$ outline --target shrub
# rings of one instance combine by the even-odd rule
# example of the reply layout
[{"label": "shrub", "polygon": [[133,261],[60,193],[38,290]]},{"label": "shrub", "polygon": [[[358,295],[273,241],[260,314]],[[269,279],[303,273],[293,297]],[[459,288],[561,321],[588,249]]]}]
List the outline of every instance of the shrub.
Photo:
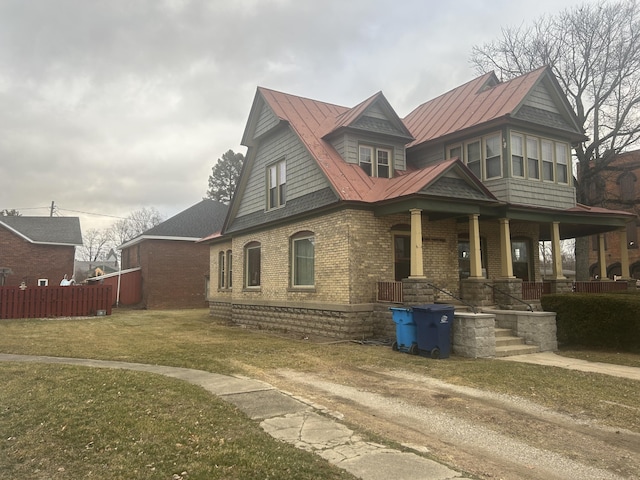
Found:
[{"label": "shrub", "polygon": [[640,295],[616,294],[554,294],[543,296],[541,300],[542,306],[545,311],[554,311],[557,315],[557,337],[559,344],[564,345],[610,348],[627,351],[640,351]]}]

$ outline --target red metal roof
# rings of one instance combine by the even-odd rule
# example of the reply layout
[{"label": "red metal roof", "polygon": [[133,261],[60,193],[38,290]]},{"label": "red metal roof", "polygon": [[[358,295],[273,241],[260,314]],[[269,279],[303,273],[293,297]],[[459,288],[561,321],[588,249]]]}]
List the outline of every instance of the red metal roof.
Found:
[{"label": "red metal roof", "polygon": [[484,123],[510,115],[521,103],[534,85],[545,72],[547,67],[542,67],[529,73],[508,81],[500,83],[492,71],[419,106],[404,118],[404,122],[415,139],[409,146],[412,146]]}]

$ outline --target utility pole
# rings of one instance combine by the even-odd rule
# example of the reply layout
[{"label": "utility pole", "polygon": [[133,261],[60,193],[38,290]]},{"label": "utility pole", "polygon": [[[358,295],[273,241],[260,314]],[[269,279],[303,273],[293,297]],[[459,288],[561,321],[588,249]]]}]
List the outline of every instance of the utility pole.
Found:
[{"label": "utility pole", "polygon": [[52,201],[51,204],[50,213],[50,217],[53,217],[53,215],[55,207],[55,201]]}]

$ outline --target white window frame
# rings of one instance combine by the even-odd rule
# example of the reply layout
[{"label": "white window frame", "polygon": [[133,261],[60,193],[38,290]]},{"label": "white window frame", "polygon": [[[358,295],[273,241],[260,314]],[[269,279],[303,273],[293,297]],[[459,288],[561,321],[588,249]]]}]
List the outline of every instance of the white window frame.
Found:
[{"label": "white window frame", "polygon": [[[557,183],[564,184],[569,184],[569,177],[568,160],[569,156],[567,144],[562,142],[555,142],[555,155],[556,175],[556,179]],[[561,159],[560,152],[563,152],[564,158]],[[565,176],[563,181],[562,176]]]},{"label": "white window frame", "polygon": [[[456,144],[449,146],[447,149],[447,158],[450,159],[456,157],[460,159],[461,160],[463,160],[464,156],[463,144]],[[453,154],[454,150],[459,150],[459,154]]]},{"label": "white window frame", "polygon": [[[488,135],[483,137],[483,152],[482,152],[484,168],[484,175],[487,180],[503,177],[502,158],[502,137],[501,133]],[[489,161],[497,161],[499,168],[499,172],[495,175],[489,176],[490,166]],[[497,139],[497,155],[493,155],[489,158],[489,141],[493,141]]]},{"label": "white window frame", "polygon": [[[541,165],[542,169],[541,174],[542,180],[546,182],[555,182],[554,142],[550,140],[542,138],[540,143],[541,147],[540,153],[541,159]],[[548,147],[549,151],[545,153],[545,147]],[[551,173],[551,178],[548,178],[548,173]]]},{"label": "white window frame", "polygon": [[37,280],[37,286],[41,287],[45,287],[49,285],[48,279],[46,278],[41,278]]},{"label": "white window frame", "polygon": [[[290,247],[291,257],[291,286],[294,288],[315,288],[315,260],[316,256],[315,251],[315,234],[311,232],[302,232],[291,237]],[[312,278],[310,283],[298,283],[299,279],[298,270],[299,266],[297,252],[297,246],[298,242],[302,242],[307,241],[311,243],[313,251],[312,250],[313,258],[312,256],[311,274]]]},{"label": "white window frame", "polygon": [[[246,289],[260,289],[261,285],[262,269],[262,263],[261,244],[257,242],[252,242],[245,247],[244,257],[245,261],[244,276],[244,285]],[[259,251],[258,252],[258,262],[259,262],[257,270],[258,277],[257,280],[251,280],[250,275],[253,269],[250,268],[250,253],[255,250]]]},{"label": "white window frame", "polygon": [[266,178],[267,196],[266,200],[267,210],[276,209],[282,207],[286,204],[286,159],[282,159],[268,166],[267,165]]},{"label": "white window frame", "polygon": [[[513,177],[522,178],[526,177],[526,168],[525,145],[525,139],[524,135],[517,133],[512,132],[510,136],[511,140],[511,172]],[[520,175],[516,174],[516,159],[520,162],[521,170],[522,174]],[[518,152],[514,147],[518,142],[520,147]],[[515,138],[517,141],[514,141]]]},{"label": "white window frame", "polygon": [[[464,147],[464,162],[467,166],[479,179],[483,179],[482,169],[483,143],[481,138],[478,138],[465,142]],[[478,158],[473,160],[473,165],[470,165],[469,154],[469,148],[476,143],[478,146]],[[477,172],[473,171],[476,165],[478,170]]]},{"label": "white window frame", "polygon": [[[526,136],[526,156],[527,178],[532,179],[539,180],[541,179],[540,166],[540,138],[533,136]],[[536,176],[532,176],[532,171],[531,164],[535,163],[536,169],[535,167]],[[535,145],[535,155],[534,157],[531,146]]]},{"label": "white window frame", "polygon": [[[361,144],[358,148],[358,163],[368,176],[372,177],[391,178],[393,170],[393,149],[388,147],[377,147],[365,144]],[[387,175],[380,176],[380,164],[387,168]],[[387,156],[387,164],[381,163],[381,153],[385,153]]]}]

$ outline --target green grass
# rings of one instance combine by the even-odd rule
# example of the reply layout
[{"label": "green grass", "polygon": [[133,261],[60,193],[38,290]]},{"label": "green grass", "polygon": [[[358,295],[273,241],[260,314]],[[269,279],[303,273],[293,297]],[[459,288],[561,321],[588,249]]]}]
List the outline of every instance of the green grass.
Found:
[{"label": "green grass", "polygon": [[[264,436],[255,423],[197,387],[143,373],[93,370],[55,365],[0,364],[0,381],[4,387],[0,395],[0,444],[0,458],[12,458],[1,477],[12,478],[123,478],[104,476],[105,465],[123,475],[127,471],[134,478],[168,478],[188,471],[189,478],[352,478],[311,455],[302,454]],[[358,386],[358,369],[403,370],[457,384],[522,397],[561,412],[591,418],[606,425],[640,432],[640,407],[639,382],[608,376],[512,362],[454,357],[437,361],[391,351],[390,347],[313,339],[228,326],[213,321],[206,310],[164,311],[117,311],[112,316],[69,320],[14,320],[0,322],[0,352],[114,360],[194,368],[224,374],[239,374],[270,381],[278,368],[328,375],[335,381]],[[605,357],[616,363],[640,365],[640,355],[575,350],[561,352],[603,362]],[[262,472],[256,477],[244,476],[247,470]],[[324,468],[322,476],[300,472],[317,472]]]},{"label": "green grass", "polygon": [[24,363],[0,363],[0,432],[0,478],[49,479],[88,478],[111,479],[133,478],[230,479],[265,478],[283,479],[354,478],[315,455],[274,440],[239,411],[200,388],[183,382],[145,373],[117,370],[90,369],[81,367]]}]

